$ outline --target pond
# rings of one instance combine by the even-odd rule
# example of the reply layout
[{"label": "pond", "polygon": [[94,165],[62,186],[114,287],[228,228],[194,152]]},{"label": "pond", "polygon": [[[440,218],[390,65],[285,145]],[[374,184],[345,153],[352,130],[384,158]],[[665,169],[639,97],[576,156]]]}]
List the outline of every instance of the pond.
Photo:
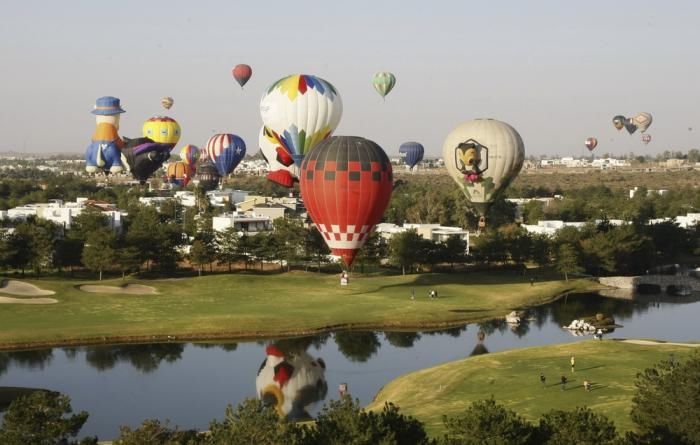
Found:
[{"label": "pond", "polygon": [[91,414],[80,435],[96,435],[102,440],[117,438],[120,425],[136,426],[148,418],[166,419],[184,428],[208,429],[209,420],[223,418],[225,407],[261,393],[282,412],[296,418],[314,416],[327,401],[338,398],[339,385],[345,383],[350,394],[366,405],[384,384],[402,374],[472,355],[545,344],[594,340],[589,336],[575,336],[560,327],[574,319],[599,313],[612,314],[620,327],[606,337],[652,338],[670,341],[700,341],[700,305],[698,295],[688,297],[644,296],[609,298],[594,294],[568,295],[552,304],[529,310],[526,320],[517,326],[510,326],[502,320],[428,332],[338,332],[305,338],[233,343],[176,343],[60,348],[0,353],[0,410],[3,387],[45,388],[67,394],[75,411],[86,410]]}]

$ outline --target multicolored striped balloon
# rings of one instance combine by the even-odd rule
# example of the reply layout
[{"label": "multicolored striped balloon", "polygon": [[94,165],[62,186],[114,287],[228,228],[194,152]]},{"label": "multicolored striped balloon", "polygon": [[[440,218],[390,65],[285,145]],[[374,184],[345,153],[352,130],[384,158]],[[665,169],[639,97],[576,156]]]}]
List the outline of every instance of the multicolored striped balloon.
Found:
[{"label": "multicolored striped balloon", "polygon": [[246,153],[246,145],[242,138],[233,134],[216,134],[209,139],[207,143],[206,150],[209,159],[213,162],[221,176],[225,176],[231,173],[244,157]]},{"label": "multicolored striped balloon", "polygon": [[193,167],[195,166],[200,156],[200,149],[192,144],[186,144],[180,151],[180,157],[182,161]]},{"label": "multicolored striped balloon", "polygon": [[263,96],[260,103],[260,114],[266,128],[273,134],[277,144],[283,147],[292,157],[299,168],[305,155],[317,144],[331,135],[339,123],[343,111],[342,101],[334,86],[325,80],[315,76],[302,74],[288,76],[277,81],[271,85]]}]

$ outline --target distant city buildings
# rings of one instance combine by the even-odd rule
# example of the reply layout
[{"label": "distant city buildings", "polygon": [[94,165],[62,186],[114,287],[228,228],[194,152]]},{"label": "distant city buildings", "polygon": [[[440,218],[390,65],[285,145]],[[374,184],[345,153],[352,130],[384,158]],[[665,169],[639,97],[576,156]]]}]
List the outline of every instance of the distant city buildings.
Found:
[{"label": "distant city buildings", "polygon": [[387,241],[391,239],[394,234],[402,233],[408,230],[414,230],[423,238],[435,242],[445,242],[452,236],[457,236],[466,242],[466,253],[469,254],[470,242],[470,235],[468,230],[457,227],[443,226],[436,224],[427,224],[405,223],[401,226],[390,223],[380,223],[375,226],[375,230],[381,238]]},{"label": "distant city buildings", "polygon": [[108,225],[110,228],[117,232],[121,231],[123,220],[127,213],[117,209],[115,205],[101,201],[91,200],[84,198],[79,198],[73,203],[65,203],[61,200],[51,200],[47,203],[28,204],[5,210],[0,210],[0,220],[5,220],[24,221],[31,217],[51,221],[66,229],[70,229],[74,218],[82,213],[86,208],[91,207],[100,211],[107,217]]}]

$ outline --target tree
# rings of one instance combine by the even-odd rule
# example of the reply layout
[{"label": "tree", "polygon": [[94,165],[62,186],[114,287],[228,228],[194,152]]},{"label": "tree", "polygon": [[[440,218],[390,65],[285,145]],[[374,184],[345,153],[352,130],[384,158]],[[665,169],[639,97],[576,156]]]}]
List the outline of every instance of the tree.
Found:
[{"label": "tree", "polygon": [[303,254],[303,247],[305,234],[305,230],[301,220],[288,218],[276,218],[273,223],[274,229],[273,236],[277,249],[276,253],[279,259],[284,260],[287,266],[289,272],[292,263],[299,261]]},{"label": "tree", "polygon": [[202,274],[202,266],[208,263],[212,260],[209,250],[205,244],[202,240],[195,240],[192,245],[189,256],[191,263],[197,266],[198,274],[200,277]]},{"label": "tree", "polygon": [[327,261],[326,258],[331,253],[323,237],[314,224],[307,228],[304,245],[305,251],[305,256],[310,261],[317,262],[319,273],[321,270],[321,264]]},{"label": "tree", "polygon": [[531,237],[531,259],[540,267],[547,267],[551,262],[552,243],[549,237],[543,234],[536,234]]},{"label": "tree", "polygon": [[420,248],[424,239],[419,235],[415,229],[410,229],[403,232],[395,234],[392,237],[389,244],[390,248],[390,261],[394,264],[400,266],[402,270],[402,274],[405,275],[407,266],[410,269],[420,258]]},{"label": "tree", "polygon": [[380,264],[381,259],[386,255],[386,243],[384,239],[382,239],[376,231],[372,231],[369,235],[365,243],[356,256],[354,264],[360,264],[360,273],[364,273],[366,264],[370,264],[375,265]]},{"label": "tree", "polygon": [[108,222],[107,217],[97,208],[88,206],[79,214],[74,217],[70,228],[67,234],[68,238],[81,240],[85,243],[90,233],[100,229],[106,227]]},{"label": "tree", "polygon": [[554,410],[544,414],[540,419],[537,433],[538,443],[545,443],[549,445],[568,445],[573,443],[584,445],[612,445],[618,443],[619,438],[613,422],[603,415],[597,414],[587,407],[579,407],[572,411],[560,411]]},{"label": "tree", "polygon": [[299,444],[306,445],[322,444],[327,445],[344,445],[348,444],[359,445],[426,445],[430,443],[425,432],[422,424],[412,417],[402,415],[394,405],[386,404],[381,413],[370,412],[362,410],[359,406],[359,401],[346,396],[338,400],[333,400],[322,409],[313,426],[306,427],[302,430],[303,434]]},{"label": "tree", "polygon": [[135,246],[124,245],[122,240],[122,245],[118,246],[115,252],[115,265],[118,267],[122,274],[122,279],[124,278],[127,272],[140,269],[141,263],[141,258],[139,254],[139,250]]},{"label": "tree", "polygon": [[203,445],[209,443],[208,437],[193,430],[180,430],[177,426],[172,429],[167,421],[164,425],[158,419],[146,419],[136,430],[126,426],[120,426],[120,437],[113,443],[116,445],[142,445],[146,444],[151,445]]},{"label": "tree", "polygon": [[556,270],[564,274],[566,282],[568,279],[568,274],[573,273],[579,273],[584,270],[580,265],[578,256],[576,250],[569,244],[562,244],[557,251],[556,260]]},{"label": "tree", "polygon": [[239,241],[238,231],[233,227],[229,227],[223,231],[218,231],[215,236],[216,250],[216,259],[219,264],[227,264],[228,270],[230,273],[232,263],[242,258],[241,257],[238,247]]},{"label": "tree", "polygon": [[86,438],[79,442],[68,440],[77,435],[88,418],[88,413],[84,411],[67,417],[72,411],[69,398],[61,393],[42,391],[37,391],[13,401],[7,409],[0,427],[0,443],[4,445],[38,445],[97,444],[97,438]]},{"label": "tree", "polygon": [[466,256],[466,252],[467,242],[459,237],[458,235],[452,235],[444,242],[444,258],[453,268],[455,263],[459,263],[464,261]]},{"label": "tree", "polygon": [[82,255],[82,262],[88,269],[99,272],[99,279],[101,282],[103,270],[108,268],[114,264],[116,258],[116,254],[113,246],[116,238],[113,232],[107,228],[101,228],[90,234],[87,239]]},{"label": "tree", "polygon": [[637,388],[637,392],[633,399],[631,415],[632,419],[637,426],[642,437],[655,438],[655,443],[692,444],[700,444],[700,354],[696,351],[687,360],[674,364],[670,361],[662,362],[638,374],[635,384]]},{"label": "tree", "polygon": [[534,444],[534,427],[513,411],[498,403],[493,398],[474,402],[466,409],[465,413],[458,417],[450,418],[442,416],[447,432],[442,443],[446,445],[478,445],[482,444],[493,445],[503,445]]},{"label": "tree", "polygon": [[62,268],[69,267],[72,276],[73,267],[82,265],[81,259],[84,242],[78,239],[64,238],[57,241],[53,261],[54,259],[54,264],[60,271]]},{"label": "tree", "polygon": [[264,445],[294,444],[298,429],[295,425],[281,421],[276,411],[263,405],[261,401],[254,399],[246,399],[238,405],[235,411],[231,405],[227,406],[224,419],[220,422],[215,420],[210,423],[210,438],[209,442],[213,445],[247,445],[251,444]]},{"label": "tree", "polygon": [[334,333],[335,341],[339,351],[347,358],[352,361],[359,362],[365,362],[378,351],[381,346],[381,342],[379,341],[375,332],[343,331]]}]

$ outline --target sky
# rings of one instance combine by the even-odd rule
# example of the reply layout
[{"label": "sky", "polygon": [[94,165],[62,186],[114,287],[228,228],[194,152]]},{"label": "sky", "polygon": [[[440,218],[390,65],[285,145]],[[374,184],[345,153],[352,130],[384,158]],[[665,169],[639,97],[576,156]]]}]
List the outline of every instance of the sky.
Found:
[{"label": "sky", "polygon": [[[591,135],[599,140],[597,155],[649,154],[700,147],[700,2],[689,0],[662,2],[657,0],[521,1],[422,0],[284,1],[270,0],[186,1],[0,0],[0,152],[49,153],[80,153],[88,144],[96,123],[90,112],[98,96],[118,96],[126,113],[121,116],[121,136],[140,137],[142,123],[151,116],[166,114],[179,121],[183,135],[175,151],[188,142],[202,147],[213,133],[231,132],[244,138],[249,153],[258,152],[257,135],[260,127],[259,102],[263,92],[274,81],[291,73],[317,74],[335,85],[343,99],[343,117],[335,134],[363,136],[378,143],[392,157],[404,141],[415,140],[424,144],[427,156],[440,156],[445,136],[462,121],[487,117],[509,122],[522,135],[527,155],[585,155],[584,140]],[[615,114],[630,116],[642,111],[653,113],[652,142],[645,147],[638,132],[633,135],[615,130],[610,122]],[[372,89],[372,76],[377,71],[393,71],[398,82],[385,101]],[[253,76],[242,90],[231,77],[231,68],[241,62],[253,66]],[[175,104],[167,113],[160,106],[161,96],[173,96]]]}]

